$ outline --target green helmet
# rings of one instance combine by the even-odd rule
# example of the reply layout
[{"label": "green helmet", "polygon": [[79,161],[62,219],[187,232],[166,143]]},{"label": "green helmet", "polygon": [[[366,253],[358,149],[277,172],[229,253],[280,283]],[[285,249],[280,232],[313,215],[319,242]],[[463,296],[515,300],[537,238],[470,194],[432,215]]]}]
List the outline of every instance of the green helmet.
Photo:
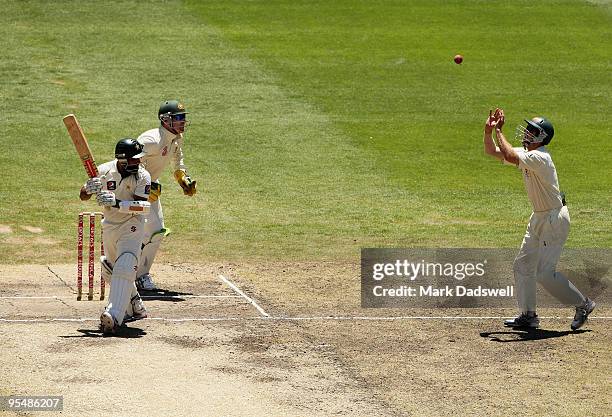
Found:
[{"label": "green helmet", "polygon": [[524,146],[535,143],[545,145],[549,144],[554,135],[554,128],[552,124],[548,119],[541,117],[535,117],[530,120],[524,120],[525,124],[519,125],[516,130],[516,138],[522,142]]},{"label": "green helmet", "polygon": [[161,120],[164,115],[175,116],[175,115],[186,114],[185,107],[183,104],[176,100],[167,100],[160,105],[158,112],[158,116]]}]

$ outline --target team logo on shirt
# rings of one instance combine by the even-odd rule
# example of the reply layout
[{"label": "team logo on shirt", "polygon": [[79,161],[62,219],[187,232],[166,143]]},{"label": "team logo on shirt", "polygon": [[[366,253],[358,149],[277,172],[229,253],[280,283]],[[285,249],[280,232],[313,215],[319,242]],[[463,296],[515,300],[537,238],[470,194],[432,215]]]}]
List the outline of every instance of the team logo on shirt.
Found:
[{"label": "team logo on shirt", "polygon": [[107,181],[107,190],[116,190],[116,181]]},{"label": "team logo on shirt", "polygon": [[168,151],[167,146],[165,146],[162,150],[162,156],[166,156],[166,155]]},{"label": "team logo on shirt", "polygon": [[151,194],[150,193],[151,185],[146,185],[145,188],[144,193],[147,195]]},{"label": "team logo on shirt", "polygon": [[137,229],[136,226],[131,226],[130,230],[132,231],[130,232],[136,232]]}]

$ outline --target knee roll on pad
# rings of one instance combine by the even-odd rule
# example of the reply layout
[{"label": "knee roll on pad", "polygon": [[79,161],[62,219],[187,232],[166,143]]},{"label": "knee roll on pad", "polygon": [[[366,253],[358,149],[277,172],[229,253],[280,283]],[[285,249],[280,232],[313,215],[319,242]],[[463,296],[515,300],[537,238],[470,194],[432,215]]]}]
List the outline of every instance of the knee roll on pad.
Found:
[{"label": "knee roll on pad", "polygon": [[115,278],[129,280],[133,281],[136,277],[137,257],[133,254],[129,252],[123,252],[118,258],[116,262],[113,270],[113,274]]},{"label": "knee roll on pad", "polygon": [[105,255],[100,257],[101,268],[101,272],[102,278],[106,281],[104,282],[110,283],[113,271],[113,268]]}]

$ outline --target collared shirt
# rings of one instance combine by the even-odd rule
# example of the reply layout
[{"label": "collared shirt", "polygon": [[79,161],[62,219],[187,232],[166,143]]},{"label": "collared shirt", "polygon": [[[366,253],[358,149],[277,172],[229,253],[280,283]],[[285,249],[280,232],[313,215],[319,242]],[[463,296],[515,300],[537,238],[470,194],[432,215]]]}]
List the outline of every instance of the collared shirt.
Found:
[{"label": "collared shirt", "polygon": [[182,149],[183,139],[183,134],[177,135],[160,126],[160,127],[146,131],[139,136],[137,140],[144,145],[145,156],[141,158],[141,163],[150,174],[152,181],[158,181],[164,170],[171,160],[173,160],[175,170],[181,169],[186,170],[183,160],[183,153]]},{"label": "collared shirt", "polygon": [[514,148],[518,156],[519,160],[518,167],[522,172],[528,197],[532,204],[534,212],[548,211],[562,206],[562,202],[556,169],[551,156],[544,145],[534,150],[528,151],[522,148]]},{"label": "collared shirt", "polygon": [[[123,178],[117,168],[117,159],[103,164],[98,167],[99,175],[102,181],[103,189],[113,192],[118,200],[127,201],[131,201],[135,200],[135,196],[148,199],[150,191],[151,181],[149,174],[141,165],[137,173]],[[134,214],[124,213],[119,212],[119,208],[104,207],[104,214],[105,222],[110,223],[122,223],[134,216]]]}]

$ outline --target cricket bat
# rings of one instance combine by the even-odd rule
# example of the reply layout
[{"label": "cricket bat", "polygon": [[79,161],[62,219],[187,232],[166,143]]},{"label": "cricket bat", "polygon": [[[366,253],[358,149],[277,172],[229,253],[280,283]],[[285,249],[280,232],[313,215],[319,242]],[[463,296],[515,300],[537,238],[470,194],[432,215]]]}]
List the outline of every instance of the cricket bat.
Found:
[{"label": "cricket bat", "polygon": [[72,140],[89,178],[98,177],[98,170],[90,148],[88,142],[78,121],[74,114],[69,114],[62,119]]}]

